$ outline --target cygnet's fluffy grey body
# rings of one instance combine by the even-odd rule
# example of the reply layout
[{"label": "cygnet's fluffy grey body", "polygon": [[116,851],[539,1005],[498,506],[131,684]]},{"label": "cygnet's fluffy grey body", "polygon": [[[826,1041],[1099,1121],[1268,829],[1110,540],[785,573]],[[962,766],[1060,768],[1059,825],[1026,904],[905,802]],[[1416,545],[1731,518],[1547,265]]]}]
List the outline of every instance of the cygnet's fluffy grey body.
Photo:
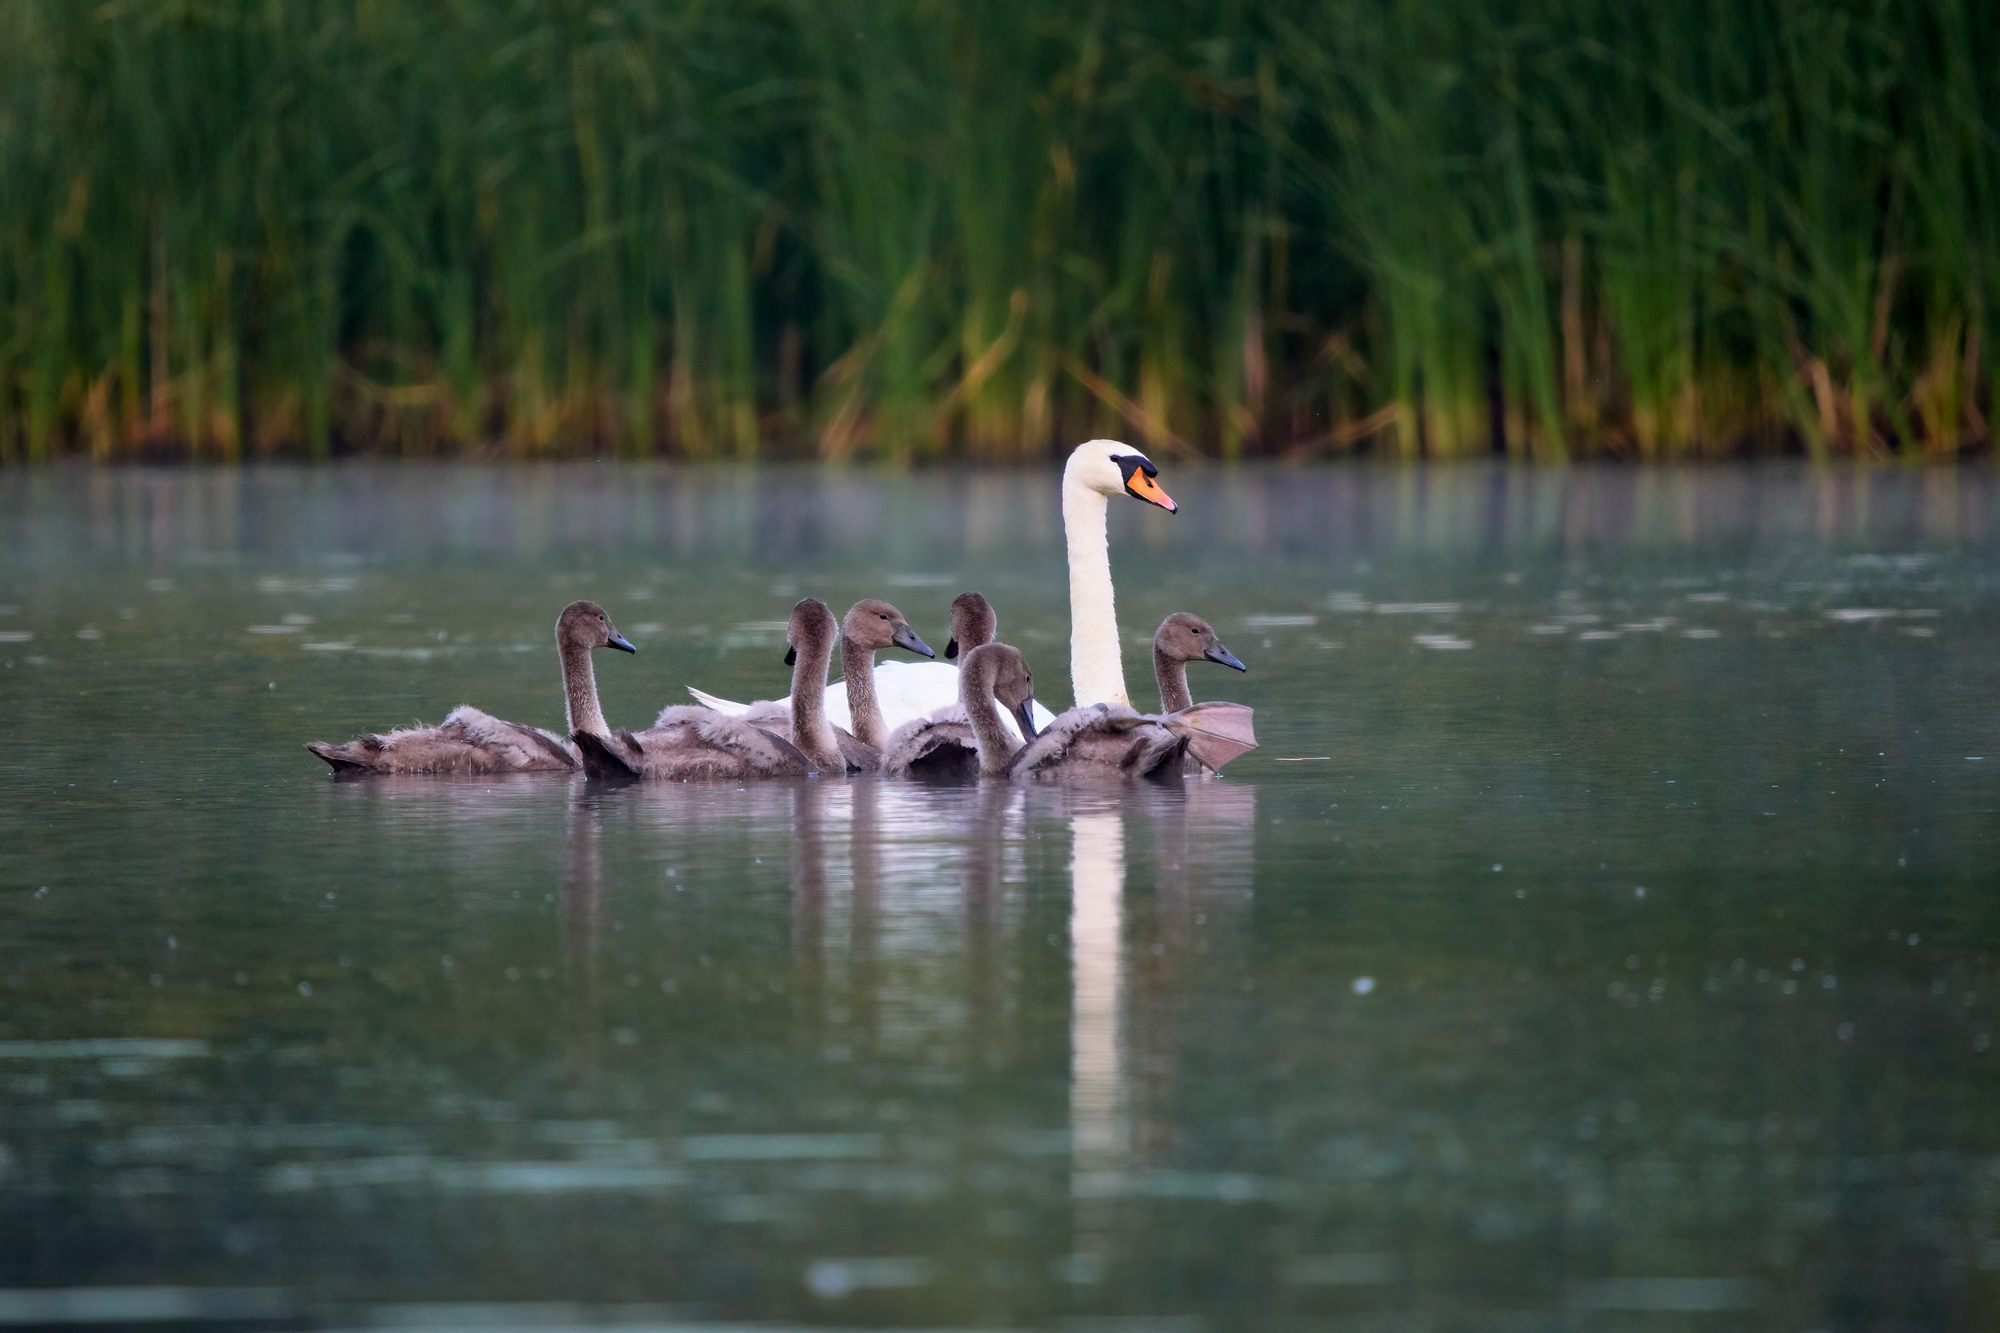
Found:
[{"label": "cygnet's fluffy grey body", "polygon": [[[967,781],[979,775],[979,757],[974,731],[963,700],[963,665],[959,669],[960,700],[896,728],[889,736],[883,752],[883,771],[895,776],[914,776],[937,780]],[[959,659],[994,640],[998,618],[981,593],[967,592],[955,598],[950,608],[951,636],[944,654],[947,659]],[[1036,730],[1030,717],[1023,734],[1031,737]]]},{"label": "cygnet's fluffy grey body", "polygon": [[[959,779],[983,776],[1028,781],[1113,781],[1178,775],[1192,763],[1192,748],[1203,744],[1219,765],[1256,744],[1249,734],[1249,710],[1233,703],[1193,705],[1162,716],[1143,716],[1127,705],[1102,703],[1070,710],[1035,732],[1032,676],[1020,652],[1007,644],[985,644],[968,653],[960,670],[960,705],[897,729],[884,756],[884,771],[891,775]],[[1018,742],[1000,720],[1003,705],[1019,719],[1027,742]]]},{"label": "cygnet's fluffy grey body", "polygon": [[1142,716],[1128,705],[1103,703],[1068,710],[1023,747],[1010,761],[1008,777],[1039,781],[1076,780],[1122,780],[1180,774],[1187,741],[1160,719]]},{"label": "cygnet's fluffy grey body", "polygon": [[788,662],[793,668],[790,711],[731,717],[697,705],[670,706],[642,733],[620,730],[602,738],[584,734],[576,736],[585,770],[593,777],[671,780],[759,779],[845,771],[846,763],[838,742],[824,716],[822,700],[836,629],[830,610],[818,599],[806,598],[795,605],[788,624]]},{"label": "cygnet's fluffy grey body", "polygon": [[[501,720],[470,706],[459,706],[440,725],[364,735],[343,744],[308,742],[305,746],[328,763],[339,776],[372,773],[468,775],[539,771],[572,771],[580,765],[574,748],[560,737],[528,725]],[[610,647],[630,653],[637,650],[617,632],[604,609],[591,601],[577,601],[563,610],[554,629],[563,675],[570,733],[609,734],[600,708],[590,654],[594,647]]]},{"label": "cygnet's fluffy grey body", "polygon": [[964,780],[980,776],[1004,777],[1021,743],[1001,720],[1001,705],[1014,715],[1025,737],[1036,735],[1031,675],[1021,654],[1010,645],[985,643],[966,650],[959,671],[960,703],[897,729],[884,756],[884,771],[892,775]]}]

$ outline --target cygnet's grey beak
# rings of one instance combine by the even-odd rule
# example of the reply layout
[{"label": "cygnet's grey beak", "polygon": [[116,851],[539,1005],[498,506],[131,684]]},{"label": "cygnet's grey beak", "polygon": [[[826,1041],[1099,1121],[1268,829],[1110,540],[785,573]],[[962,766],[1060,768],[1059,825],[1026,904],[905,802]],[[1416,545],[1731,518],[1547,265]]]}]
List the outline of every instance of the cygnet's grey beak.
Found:
[{"label": "cygnet's grey beak", "polygon": [[935,658],[935,653],[905,622],[896,627],[892,640],[895,645],[918,654],[926,658]]},{"label": "cygnet's grey beak", "polygon": [[628,653],[636,654],[637,648],[614,629],[610,629],[607,646]]},{"label": "cygnet's grey beak", "polygon": [[1025,740],[1034,740],[1039,733],[1033,714],[1034,700],[1030,694],[1013,711],[1021,728]]},{"label": "cygnet's grey beak", "polygon": [[1215,642],[1204,655],[1207,660],[1241,671],[1247,671],[1247,667],[1219,642]]}]

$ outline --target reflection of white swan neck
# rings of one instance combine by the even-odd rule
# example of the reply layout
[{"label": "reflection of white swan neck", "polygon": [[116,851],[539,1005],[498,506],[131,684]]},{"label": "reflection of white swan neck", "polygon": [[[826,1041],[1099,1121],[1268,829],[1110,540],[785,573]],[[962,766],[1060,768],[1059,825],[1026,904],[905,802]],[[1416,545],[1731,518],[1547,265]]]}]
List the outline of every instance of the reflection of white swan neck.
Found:
[{"label": "reflection of white swan neck", "polygon": [[1122,981],[1122,897],[1124,882],[1122,819],[1116,812],[1072,815],[1073,853],[1070,867],[1073,898],[1071,928],[1073,982],[1071,1105],[1072,1171],[1081,1177],[1118,1168],[1127,1143],[1119,1022]]},{"label": "reflection of white swan neck", "polygon": [[1074,475],[1079,463],[1074,454],[1065,470],[1062,499],[1070,583],[1071,637],[1071,665],[1075,707],[1099,703],[1129,704],[1123,676],[1108,549],[1107,497]]}]

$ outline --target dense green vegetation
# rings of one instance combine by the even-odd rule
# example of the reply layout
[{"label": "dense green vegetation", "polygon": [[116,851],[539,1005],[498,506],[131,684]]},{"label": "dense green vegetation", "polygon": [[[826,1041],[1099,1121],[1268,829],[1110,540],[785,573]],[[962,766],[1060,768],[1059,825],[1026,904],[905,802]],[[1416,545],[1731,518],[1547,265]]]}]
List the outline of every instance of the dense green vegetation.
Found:
[{"label": "dense green vegetation", "polygon": [[0,22],[0,459],[243,456],[359,450],[428,453],[1037,458],[1093,431],[1224,456],[1369,448],[1410,455],[1659,456],[1754,451],[1955,453],[1984,446],[1999,403],[2000,11],[1971,0],[1341,0],[1298,6],[746,0],[734,4],[491,0],[11,0]]}]

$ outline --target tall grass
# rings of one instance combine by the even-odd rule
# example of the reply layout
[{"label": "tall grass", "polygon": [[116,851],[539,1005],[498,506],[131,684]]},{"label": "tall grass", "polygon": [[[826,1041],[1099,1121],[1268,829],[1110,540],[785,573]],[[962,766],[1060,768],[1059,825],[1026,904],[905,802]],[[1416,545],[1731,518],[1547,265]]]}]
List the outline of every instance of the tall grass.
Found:
[{"label": "tall grass", "polygon": [[1636,8],[1603,0],[1336,0],[1301,6],[742,0],[738,4],[492,0],[13,0],[0,15],[0,460],[413,453],[1038,459],[1089,433],[1115,433],[1170,453],[1677,457],[1747,452],[1952,455],[1991,446],[2000,304],[2000,11],[1970,0],[1673,0]]}]

